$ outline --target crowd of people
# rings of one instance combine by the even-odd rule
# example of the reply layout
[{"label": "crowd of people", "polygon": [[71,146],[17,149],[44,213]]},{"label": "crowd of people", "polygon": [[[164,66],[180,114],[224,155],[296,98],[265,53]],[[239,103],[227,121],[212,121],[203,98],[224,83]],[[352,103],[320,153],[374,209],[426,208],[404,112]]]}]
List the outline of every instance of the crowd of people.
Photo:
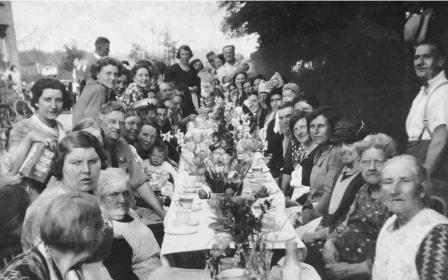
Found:
[{"label": "crowd of people", "polygon": [[[147,60],[137,61],[132,67],[109,56],[110,41],[100,36],[95,43],[96,50],[89,60],[88,73],[80,84],[81,91],[74,105],[71,131],[66,131],[57,119],[64,109],[72,108],[72,100],[63,84],[54,78],[39,79],[32,88],[33,116],[15,123],[10,133],[8,151],[1,159],[0,196],[0,279],[150,279],[152,273],[166,264],[160,257],[160,247],[164,232],[159,230],[175,188],[174,181],[182,150],[174,135],[179,131],[186,131],[188,123],[207,112],[210,103],[217,97],[240,107],[250,117],[252,134],[266,143],[264,153],[269,160],[267,165],[286,197],[286,207],[301,207],[290,219],[309,250],[304,262],[312,264],[324,279],[448,279],[448,222],[446,208],[448,183],[446,149],[448,137],[448,81],[445,76],[445,53],[436,42],[422,42],[415,48],[414,67],[423,86],[412,104],[405,126],[410,140],[406,155],[397,155],[395,140],[383,133],[371,134],[362,120],[344,116],[334,107],[320,105],[314,96],[276,72],[270,79],[257,72],[253,62],[237,54],[234,45],[223,46],[221,54],[207,53],[207,64],[194,57],[188,45],[179,46],[176,57],[179,61],[162,72],[156,64]],[[54,152],[50,176],[43,182],[24,177],[21,168],[30,150],[37,142]],[[304,188],[310,190],[297,198],[294,193]],[[182,271],[173,270],[182,277]]]}]

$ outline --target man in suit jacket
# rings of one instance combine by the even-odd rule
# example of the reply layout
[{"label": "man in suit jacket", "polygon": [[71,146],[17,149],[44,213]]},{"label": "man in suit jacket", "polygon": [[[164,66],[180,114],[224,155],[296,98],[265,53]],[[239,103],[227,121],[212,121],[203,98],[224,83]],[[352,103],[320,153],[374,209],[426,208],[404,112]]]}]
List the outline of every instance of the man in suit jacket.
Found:
[{"label": "man in suit jacket", "polygon": [[81,93],[84,88],[87,80],[91,78],[91,68],[95,66],[97,62],[100,58],[108,56],[110,51],[110,40],[104,37],[98,37],[95,41],[95,51],[93,54],[89,54],[85,59],[87,60],[84,76],[85,80],[81,81],[80,90]]}]

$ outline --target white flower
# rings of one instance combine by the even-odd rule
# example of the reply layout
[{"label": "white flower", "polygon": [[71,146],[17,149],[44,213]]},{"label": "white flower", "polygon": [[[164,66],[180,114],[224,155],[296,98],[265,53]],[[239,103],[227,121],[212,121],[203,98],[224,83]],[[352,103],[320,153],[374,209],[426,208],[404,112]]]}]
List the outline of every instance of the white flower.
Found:
[{"label": "white flower", "polygon": [[171,135],[171,131],[166,132],[168,133],[161,134],[161,136],[162,140],[166,142],[170,142],[172,138],[174,138],[172,134]]}]

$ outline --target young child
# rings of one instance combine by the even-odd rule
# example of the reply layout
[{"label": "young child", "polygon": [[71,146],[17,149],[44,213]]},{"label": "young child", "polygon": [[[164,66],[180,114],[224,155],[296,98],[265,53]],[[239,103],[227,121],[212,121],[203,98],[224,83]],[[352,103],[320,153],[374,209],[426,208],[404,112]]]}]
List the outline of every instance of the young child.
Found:
[{"label": "young child", "polygon": [[176,172],[173,166],[167,161],[168,157],[168,149],[166,145],[161,140],[157,140],[153,146],[149,151],[149,158],[143,161],[143,167],[145,172],[148,177],[150,186],[152,187],[155,192],[159,194],[162,198],[162,200],[167,197],[171,198],[174,192],[174,188],[173,181]]}]

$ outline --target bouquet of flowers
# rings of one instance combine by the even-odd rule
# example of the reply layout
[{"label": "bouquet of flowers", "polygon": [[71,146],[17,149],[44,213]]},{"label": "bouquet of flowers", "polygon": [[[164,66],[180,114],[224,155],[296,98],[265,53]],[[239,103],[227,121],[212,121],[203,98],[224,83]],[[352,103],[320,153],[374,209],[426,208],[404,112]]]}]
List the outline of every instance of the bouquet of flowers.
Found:
[{"label": "bouquet of flowers", "polygon": [[228,154],[221,148],[220,148],[213,151],[209,159],[206,163],[206,168],[205,177],[206,181],[214,193],[215,192],[222,193],[227,189],[231,189],[236,192],[240,192],[243,180],[247,174],[251,167],[252,163],[250,160],[246,161],[240,160],[236,157]]},{"label": "bouquet of flowers", "polygon": [[[207,266],[212,275],[219,273],[219,265],[222,257],[232,254],[234,255],[235,263],[239,263],[240,266],[246,268],[253,274],[260,275],[262,279],[270,267],[270,261],[272,254],[266,249],[264,234],[261,232],[263,215],[271,208],[268,199],[260,205],[260,210],[258,215],[254,215],[252,208],[256,200],[254,196],[250,195],[246,196],[237,196],[235,192],[231,189],[227,189],[224,195],[220,196],[214,196],[209,203],[216,216],[216,222],[210,224],[209,227],[218,232],[225,232],[231,235],[223,243],[221,239],[213,245],[207,262]],[[236,250],[229,250],[230,241],[236,243]]]}]

